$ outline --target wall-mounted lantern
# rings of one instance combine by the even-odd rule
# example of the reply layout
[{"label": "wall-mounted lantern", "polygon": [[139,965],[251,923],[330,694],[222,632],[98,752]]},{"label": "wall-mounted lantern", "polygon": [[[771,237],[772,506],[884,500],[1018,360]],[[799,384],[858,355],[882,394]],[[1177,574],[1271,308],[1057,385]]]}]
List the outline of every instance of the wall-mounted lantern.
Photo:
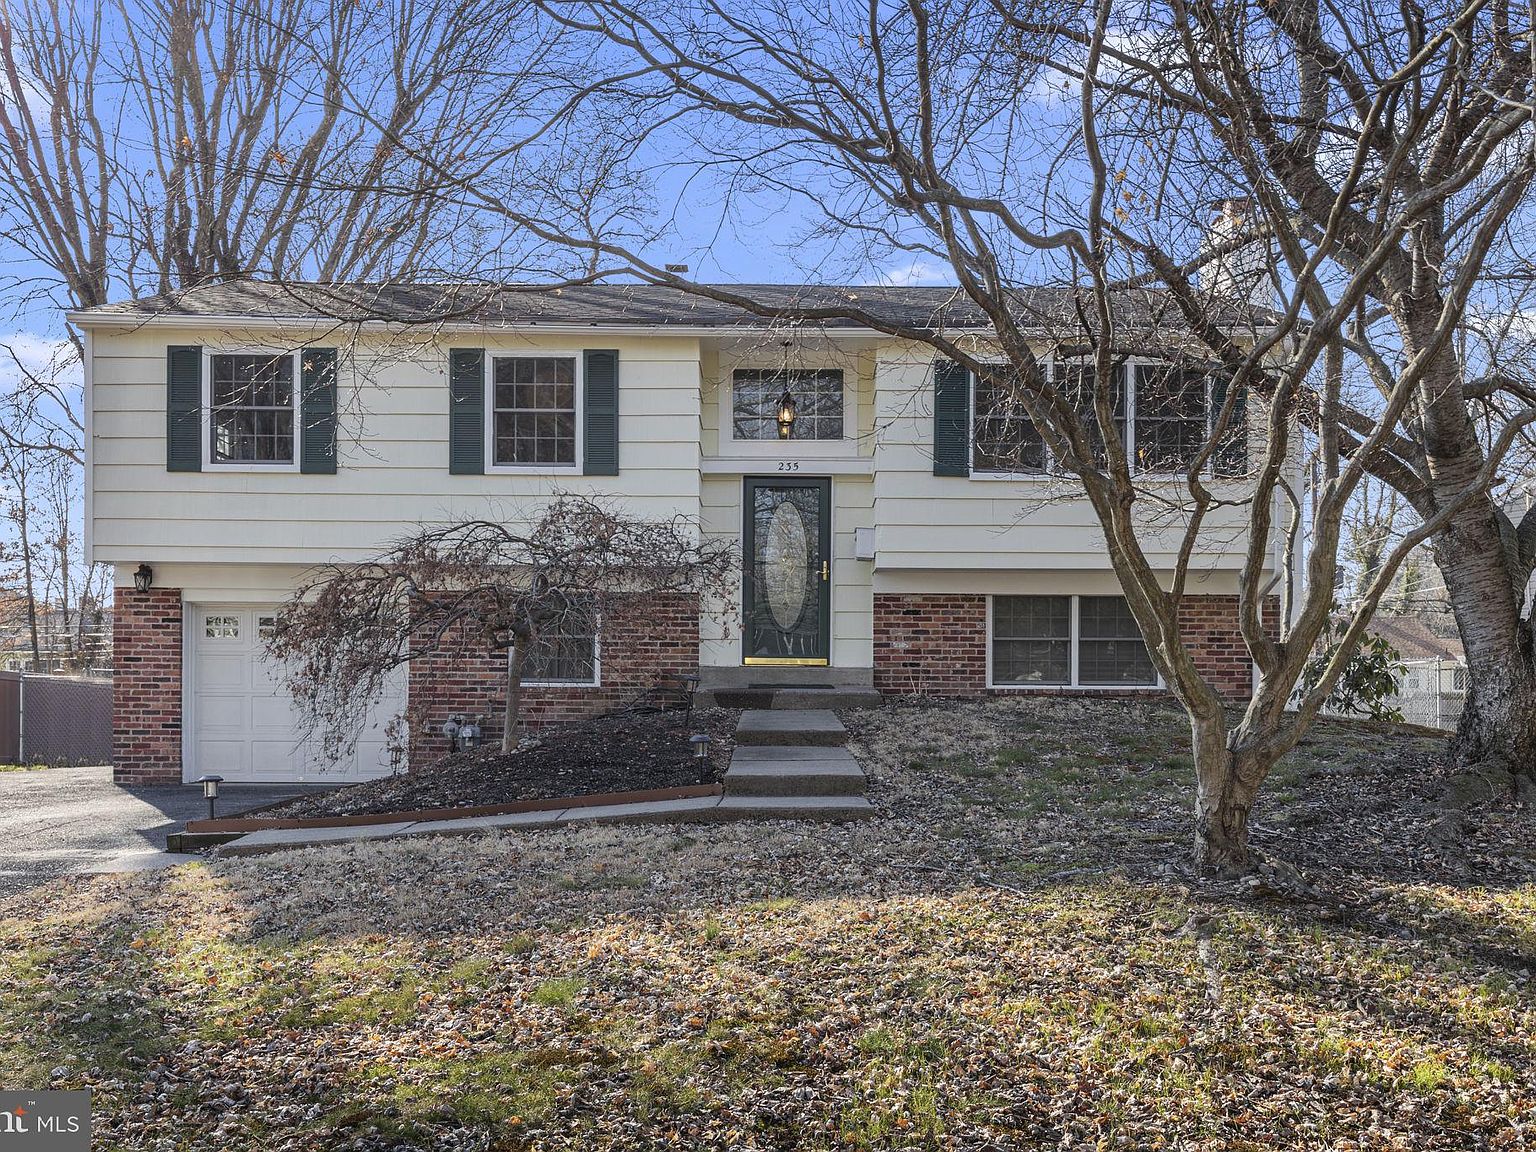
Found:
[{"label": "wall-mounted lantern", "polygon": [[153,582],[153,569],[146,563],[141,563],[133,573],[134,589],[140,593],[146,593],[151,589]]},{"label": "wall-mounted lantern", "polygon": [[782,441],[790,438],[797,415],[796,403],[787,386],[778,403],[777,414],[777,422],[779,437]]}]

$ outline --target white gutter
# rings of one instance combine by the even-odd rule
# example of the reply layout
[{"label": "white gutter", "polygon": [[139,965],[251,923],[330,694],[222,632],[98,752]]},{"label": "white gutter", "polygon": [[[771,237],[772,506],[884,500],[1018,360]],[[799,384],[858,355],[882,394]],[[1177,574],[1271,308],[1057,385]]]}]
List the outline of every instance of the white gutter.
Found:
[{"label": "white gutter", "polygon": [[[66,312],[66,319],[82,328],[184,328],[233,327],[262,330],[307,327],[324,330],[357,327],[404,330],[417,328],[432,332],[469,333],[493,331],[520,333],[578,334],[584,333],[693,336],[734,335],[759,336],[773,329],[770,322],[754,325],[699,325],[591,323],[545,323],[534,321],[515,323],[453,321],[412,323],[380,319],[352,320],[312,316],[258,317],[243,315],[190,315],[180,314],[146,315],[107,314],[88,312]],[[815,330],[813,335],[885,339],[901,338],[872,328],[831,326]],[[932,330],[957,334],[996,335],[991,326],[970,328],[944,328]]]}]

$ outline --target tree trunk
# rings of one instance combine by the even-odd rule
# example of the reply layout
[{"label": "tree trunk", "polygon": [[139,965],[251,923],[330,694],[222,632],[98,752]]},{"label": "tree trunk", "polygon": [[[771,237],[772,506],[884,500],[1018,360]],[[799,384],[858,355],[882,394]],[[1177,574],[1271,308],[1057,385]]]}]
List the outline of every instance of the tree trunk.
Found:
[{"label": "tree trunk", "polygon": [[1536,659],[1531,628],[1523,618],[1493,514],[1492,501],[1481,497],[1456,517],[1435,544],[1436,563],[1441,570],[1463,644],[1468,673],[1468,690],[1451,755],[1461,764],[1488,764],[1536,778]]},{"label": "tree trunk", "polygon": [[520,716],[520,703],[521,685],[524,656],[524,642],[516,639],[508,650],[507,690],[504,712],[504,725],[501,748],[504,753],[514,752],[518,743],[518,728]]},{"label": "tree trunk", "polygon": [[1226,875],[1240,874],[1252,866],[1248,845],[1249,815],[1265,776],[1274,759],[1251,751],[1233,752],[1223,721],[1192,718],[1196,779],[1195,820],[1195,855],[1198,866]]},{"label": "tree trunk", "polygon": [[[30,643],[32,654],[32,667],[34,671],[43,671],[41,664],[41,654],[35,578],[28,519],[24,511],[19,521],[20,539],[22,547],[24,580],[26,596],[27,616]],[[21,499],[25,500],[24,492]]]},{"label": "tree trunk", "polygon": [[1512,773],[1536,778],[1536,680],[1527,644],[1526,651],[1489,659],[1484,651],[1468,651],[1468,690],[1451,753],[1457,764],[1494,766]]}]

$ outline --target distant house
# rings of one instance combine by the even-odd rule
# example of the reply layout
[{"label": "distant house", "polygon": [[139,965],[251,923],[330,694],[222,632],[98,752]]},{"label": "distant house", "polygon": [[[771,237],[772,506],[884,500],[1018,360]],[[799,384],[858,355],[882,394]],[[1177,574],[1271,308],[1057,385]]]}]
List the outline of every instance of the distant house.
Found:
[{"label": "distant house", "polygon": [[1406,669],[1399,688],[1397,705],[1407,720],[1439,727],[1454,727],[1460,715],[1468,685],[1464,651],[1454,619],[1448,610],[1422,610],[1411,614],[1377,614],[1372,621],[1369,634],[1383,638],[1397,650]]},{"label": "distant house", "polygon": [[14,593],[5,602],[0,621],[0,669],[13,672],[76,673],[107,673],[110,669],[112,654],[112,608],[103,606],[88,612],[83,620],[78,610],[65,610],[56,605],[39,606],[36,623],[38,644],[34,653],[25,597]]},{"label": "distant house", "polygon": [[[791,328],[668,288],[611,285],[483,292],[473,306],[439,308],[449,287],[397,285],[373,288],[381,317],[398,305],[437,307],[445,319],[418,329],[369,320],[341,328],[293,287],[242,281],[73,313],[85,333],[89,437],[86,521],[91,558],[116,565],[116,772],[121,781],[337,779],[387,771],[390,752],[377,725],[348,765],[312,763],[279,680],[260,653],[277,606],[314,564],[363,561],[418,524],[471,515],[521,517],[559,489],[601,494],[644,517],[683,516],[741,544],[745,562],[740,594],[724,611],[675,595],[550,642],[524,708],[535,724],[602,712],[669,675],[698,670],[705,688],[832,684],[920,694],[1157,692],[1161,684],[1112,570],[1096,516],[1055,467],[1030,421],[1002,411],[983,385],[924,345],[838,320]],[[1222,400],[1223,381],[1152,357],[1117,367],[1115,415],[1129,458],[1152,477],[1181,471]],[[1251,692],[1253,671],[1237,629],[1235,591],[1246,548],[1242,507],[1217,505],[1185,601],[1184,635],[1208,677],[1234,698]],[[432,725],[454,712],[498,716],[504,668],[483,651],[414,665],[380,713],[410,710]],[[950,289],[759,286],[752,291],[796,306],[849,294],[914,328],[938,329],[983,346],[996,334],[985,316]],[[1246,433],[1209,460],[1210,484],[1239,495],[1248,470]],[[1067,294],[1040,288],[1030,303],[1071,316]],[[1151,553],[1171,573],[1178,533],[1170,528]],[[1080,382],[1084,365],[1065,360],[1051,370]],[[1268,563],[1286,562],[1278,527]]]},{"label": "distant house", "polygon": [[[1383,638],[1395,648],[1412,675],[1419,675],[1411,684],[1428,691],[1439,682],[1445,691],[1465,691],[1465,660],[1464,651],[1454,619],[1448,611],[1426,610],[1411,614],[1377,614],[1370,623],[1370,634]],[[1428,669],[1440,668],[1439,681],[1430,676]]]}]

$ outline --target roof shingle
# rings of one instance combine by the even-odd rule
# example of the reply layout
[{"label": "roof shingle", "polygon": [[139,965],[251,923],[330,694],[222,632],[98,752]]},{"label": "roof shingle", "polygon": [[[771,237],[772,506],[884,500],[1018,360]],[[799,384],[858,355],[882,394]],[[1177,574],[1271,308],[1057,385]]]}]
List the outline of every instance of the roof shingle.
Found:
[{"label": "roof shingle", "polygon": [[[899,327],[921,330],[991,330],[987,315],[957,288],[787,284],[719,285],[722,290],[753,299],[770,316],[668,286],[606,283],[558,286],[530,284],[357,283],[325,284],[238,279],[91,308],[73,314],[85,322],[245,318],[266,321],[389,321],[418,324],[455,323],[493,327],[547,326],[733,328],[767,329],[795,322],[842,330],[865,327],[858,318],[836,313],[861,310]],[[1040,286],[1013,291],[1014,312],[1025,327],[1057,330],[1073,326],[1076,309],[1071,288]],[[1177,326],[1173,302],[1165,294],[1145,289],[1116,297],[1122,323],[1149,329]],[[1223,302],[1219,323],[1248,324],[1263,320],[1262,310]]]}]

